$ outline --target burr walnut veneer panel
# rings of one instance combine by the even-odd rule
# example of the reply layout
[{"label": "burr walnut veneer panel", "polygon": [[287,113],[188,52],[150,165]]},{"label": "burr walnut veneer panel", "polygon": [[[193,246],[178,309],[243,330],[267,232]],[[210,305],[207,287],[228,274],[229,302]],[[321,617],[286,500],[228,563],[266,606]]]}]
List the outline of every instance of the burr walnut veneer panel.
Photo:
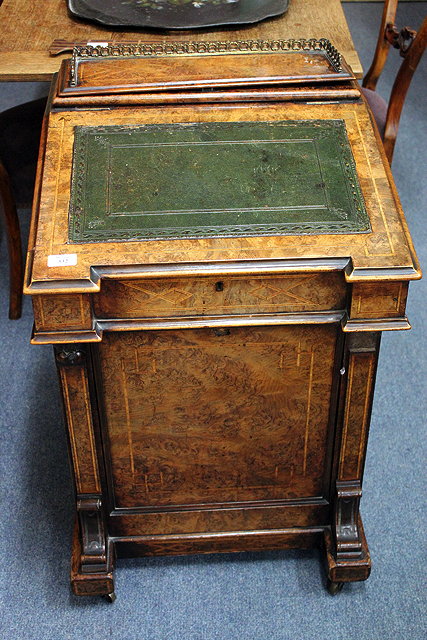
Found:
[{"label": "burr walnut veneer panel", "polygon": [[346,290],[345,281],[341,273],[307,274],[265,277],[260,276],[219,278],[177,278],[145,280],[105,280],[99,295],[94,296],[94,314],[100,318],[129,318],[181,316],[231,313],[236,314],[243,313],[325,311],[345,308],[346,300]]},{"label": "burr walnut veneer panel", "polygon": [[228,330],[206,329],[178,331],[107,333],[99,347],[102,376],[101,396],[104,400],[108,442],[111,460],[113,500],[116,507],[122,508],[322,497],[330,481],[327,474],[328,428],[337,329],[336,325],[299,327],[234,327]]}]

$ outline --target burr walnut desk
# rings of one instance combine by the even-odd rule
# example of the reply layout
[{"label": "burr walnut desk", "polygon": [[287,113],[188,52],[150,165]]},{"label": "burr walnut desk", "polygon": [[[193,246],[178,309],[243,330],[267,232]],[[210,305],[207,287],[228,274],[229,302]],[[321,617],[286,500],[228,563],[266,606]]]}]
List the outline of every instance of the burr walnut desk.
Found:
[{"label": "burr walnut desk", "polygon": [[178,554],[307,547],[323,543],[330,591],[337,592],[344,582],[367,579],[371,563],[359,511],[370,415],[381,331],[410,328],[404,312],[409,282],[421,276],[381,143],[350,70],[328,41],[251,42],[143,46],[129,50],[81,48],[63,67],[53,87],[44,126],[26,274],[26,292],[33,296],[35,322],[33,344],[54,344],[64,403],[75,487],[77,515],[73,546],[72,584],[75,594],[113,596],[113,565],[117,554]]}]

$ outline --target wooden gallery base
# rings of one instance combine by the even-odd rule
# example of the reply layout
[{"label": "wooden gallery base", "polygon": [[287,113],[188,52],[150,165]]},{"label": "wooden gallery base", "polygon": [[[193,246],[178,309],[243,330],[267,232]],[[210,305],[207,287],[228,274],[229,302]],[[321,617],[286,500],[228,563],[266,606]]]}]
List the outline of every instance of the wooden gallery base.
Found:
[{"label": "wooden gallery base", "polygon": [[[409,329],[405,308],[409,281],[421,275],[381,144],[356,84],[332,50],[325,62],[320,44],[313,56],[307,87],[302,81],[306,56],[262,53],[262,65],[248,55],[225,57],[224,67],[235,79],[221,79],[221,54],[185,58],[181,75],[197,84],[201,71],[211,78],[211,88],[181,86],[179,60],[175,60],[174,92],[158,89],[169,76],[160,53],[154,65],[131,58],[131,80],[141,82],[141,90],[126,87],[126,61],[94,62],[85,57],[72,71],[65,65],[53,90],[45,123],[27,267],[26,292],[33,295],[35,322],[33,343],[54,345],[64,404],[75,485],[77,518],[73,546],[72,585],[75,595],[113,595],[113,567],[116,554],[161,555],[311,547],[324,543],[329,589],[334,594],[344,582],[367,579],[371,563],[359,513],[364,465],[381,331]],[[141,198],[147,186],[151,208],[162,198],[162,216],[177,208],[190,216],[190,206],[177,207],[213,187],[209,193],[217,216],[230,215],[270,215],[274,223],[266,235],[235,231],[217,238],[208,224],[200,237],[144,237],[139,225],[146,213],[126,198]],[[180,169],[191,188],[183,189],[179,176],[164,186],[177,163],[157,167],[143,154],[156,152],[162,135],[160,162],[168,162],[171,147],[190,148],[193,169],[185,177],[185,160]],[[291,220],[290,232],[274,233],[277,210],[285,221],[293,206],[309,218],[318,201],[314,192],[325,198],[316,218],[299,227]],[[97,151],[86,167],[83,142],[91,134]],[[265,67],[277,84],[266,88],[257,71]],[[332,134],[342,140],[332,153],[325,143]],[[233,173],[240,147],[247,144],[237,176]],[[107,167],[113,188],[99,188]],[[342,198],[349,210],[330,205],[328,198]],[[228,188],[232,202],[229,210],[220,201]],[[225,152],[215,146],[231,142],[238,151]],[[332,176],[329,167],[351,149]],[[232,159],[212,178],[221,158]],[[132,174],[139,162],[146,162],[140,177]],[[277,201],[273,201],[279,180],[285,181]],[[276,166],[288,161],[289,175]],[[123,175],[128,189],[120,201]],[[108,88],[108,77],[122,86]],[[261,197],[261,210],[250,203]],[[91,171],[94,183],[84,186]]]}]

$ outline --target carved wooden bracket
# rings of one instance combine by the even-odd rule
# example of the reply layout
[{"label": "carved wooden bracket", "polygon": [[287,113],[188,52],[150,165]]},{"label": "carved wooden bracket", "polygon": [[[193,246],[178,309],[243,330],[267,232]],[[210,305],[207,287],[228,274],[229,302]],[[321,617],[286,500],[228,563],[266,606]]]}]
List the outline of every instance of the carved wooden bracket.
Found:
[{"label": "carved wooden bracket", "polygon": [[106,533],[103,514],[101,498],[96,497],[87,497],[78,499],[77,504],[81,535],[81,569],[82,573],[98,573],[108,571],[108,559]]},{"label": "carved wooden bracket", "polygon": [[361,557],[362,553],[362,544],[361,535],[359,529],[359,506],[362,493],[360,481],[356,480],[352,481],[337,481],[336,485],[337,491],[335,510],[335,531],[336,553],[337,559],[352,559]]},{"label": "carved wooden bracket", "polygon": [[57,364],[66,366],[81,365],[83,364],[86,358],[86,353],[82,345],[63,345],[55,347],[55,355]]},{"label": "carved wooden bracket", "polygon": [[408,27],[404,27],[399,31],[397,27],[393,24],[387,24],[385,33],[385,37],[389,44],[395,48],[399,50],[401,56],[404,57],[406,56],[417,34],[415,30],[411,29]]}]

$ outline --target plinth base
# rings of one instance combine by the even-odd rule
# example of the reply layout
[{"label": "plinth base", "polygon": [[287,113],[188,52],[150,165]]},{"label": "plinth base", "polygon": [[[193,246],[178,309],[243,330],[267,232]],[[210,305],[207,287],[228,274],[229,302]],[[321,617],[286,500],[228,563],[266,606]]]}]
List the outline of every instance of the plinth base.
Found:
[{"label": "plinth base", "polygon": [[175,536],[168,535],[150,536],[140,536],[129,538],[109,538],[108,542],[111,561],[107,573],[88,573],[81,570],[81,547],[77,523],[74,530],[72,555],[71,578],[72,592],[78,596],[104,596],[110,603],[115,601],[113,570],[113,559],[116,554],[120,557],[127,557],[241,552],[246,551],[262,551],[284,549],[308,549],[321,546],[323,540],[325,553],[328,591],[334,595],[340,591],[344,582],[364,581],[369,577],[371,566],[369,551],[361,520],[359,524],[362,544],[362,551],[359,558],[345,559],[336,559],[335,544],[330,527],[306,528],[298,528],[282,530],[243,532],[205,533]]}]

